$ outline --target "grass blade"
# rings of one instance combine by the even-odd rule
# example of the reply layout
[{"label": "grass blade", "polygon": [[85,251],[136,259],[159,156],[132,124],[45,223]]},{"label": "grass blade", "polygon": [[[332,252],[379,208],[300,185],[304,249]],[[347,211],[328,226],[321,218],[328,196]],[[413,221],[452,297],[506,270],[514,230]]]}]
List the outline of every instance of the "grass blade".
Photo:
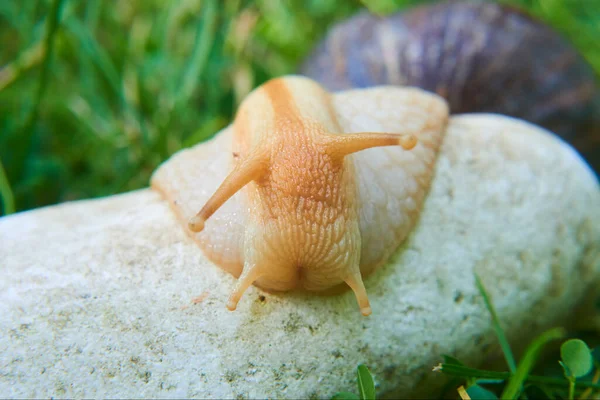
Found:
[{"label": "grass blade", "polygon": [[[219,16],[219,10],[216,0],[207,0],[202,7],[202,15],[201,20],[197,22],[193,51],[188,64],[183,73],[183,77],[169,105],[167,124],[168,125],[176,115],[181,114],[180,110],[186,107],[187,103],[198,88],[200,80],[206,69],[211,51],[214,45],[217,31],[217,20]],[[169,154],[167,140],[169,131],[164,125],[159,131],[158,137],[155,146],[162,158],[166,158]]]},{"label": "grass blade", "polygon": [[38,88],[34,98],[34,103],[23,128],[22,135],[19,141],[19,146],[15,148],[15,152],[14,159],[17,160],[14,167],[14,175],[17,179],[21,178],[25,166],[26,156],[31,146],[35,128],[36,122],[38,118],[40,106],[46,90],[48,79],[51,59],[53,52],[54,40],[58,27],[63,4],[63,0],[54,0],[48,15],[45,37],[43,46],[46,50],[43,56]]},{"label": "grass blade", "polygon": [[360,398],[364,400],[375,400],[376,396],[374,382],[372,376],[370,372],[366,366],[362,364],[358,366],[357,371],[358,383]]},{"label": "grass blade", "polygon": [[502,399],[516,399],[520,392],[523,384],[526,380],[533,366],[536,361],[543,346],[551,341],[563,338],[566,334],[565,330],[561,328],[555,328],[545,332],[532,341],[527,349],[514,374],[510,379],[501,396]]},{"label": "grass blade", "polygon": [[128,102],[123,89],[121,76],[113,62],[107,50],[101,46],[96,39],[82,23],[76,19],[72,18],[64,22],[65,26],[73,38],[78,42],[80,50],[87,55],[103,74],[114,93],[118,98],[121,103],[124,114],[132,119],[141,133],[145,143],[149,143],[150,140],[148,131],[145,122],[137,110]]},{"label": "grass blade", "polygon": [[40,41],[26,50],[15,60],[2,67],[0,70],[0,92],[17,80],[22,73],[32,68],[42,61],[46,53],[44,45],[44,41]]},{"label": "grass blade", "polygon": [[481,370],[460,365],[454,364],[446,364],[444,363],[434,369],[437,371],[438,370],[446,374],[451,376],[455,376],[463,378],[472,378],[495,379],[505,380],[511,377],[510,372],[502,372]]},{"label": "grass blade", "polygon": [[65,26],[73,39],[78,42],[80,51],[88,56],[103,74],[114,93],[122,100],[124,98],[121,86],[121,79],[116,67],[115,67],[107,50],[100,45],[85,26],[80,23],[77,19],[72,18],[65,21]]},{"label": "grass blade", "polygon": [[509,368],[513,374],[516,370],[516,363],[511,349],[504,332],[500,325],[500,322],[495,309],[479,276],[475,273],[475,280],[477,287],[483,298],[486,306],[491,315],[493,327],[494,329],[500,345]]},{"label": "grass blade", "polygon": [[197,88],[199,80],[207,63],[211,49],[213,45],[216,31],[216,25],[218,14],[215,0],[208,0],[204,6],[203,17],[202,23],[198,25],[194,48],[189,65],[184,74],[179,91],[180,96],[177,100],[176,104],[180,105],[186,102]]},{"label": "grass blade", "polygon": [[8,215],[14,213],[15,209],[14,196],[7,177],[1,159],[0,162],[0,196],[2,200],[3,208],[3,214]]},{"label": "grass blade", "polygon": [[38,89],[34,109],[32,113],[36,118],[39,110],[39,107],[46,89],[49,74],[51,57],[53,53],[54,42],[54,38],[58,28],[63,2],[63,0],[54,0],[49,15],[48,25],[47,26],[44,46],[46,50],[42,64]]}]

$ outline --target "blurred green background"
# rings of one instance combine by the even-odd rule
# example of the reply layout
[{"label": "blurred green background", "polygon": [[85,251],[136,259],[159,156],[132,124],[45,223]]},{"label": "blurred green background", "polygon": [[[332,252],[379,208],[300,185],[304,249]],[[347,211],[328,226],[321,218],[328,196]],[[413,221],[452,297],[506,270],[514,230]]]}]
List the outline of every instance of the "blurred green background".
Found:
[{"label": "blurred green background", "polygon": [[[422,1],[404,0],[109,0],[0,0],[0,192],[3,214],[70,200],[103,196],[147,186],[151,174],[158,164],[179,149],[206,139],[228,124],[239,101],[255,86],[274,76],[293,72],[331,24],[365,7],[378,14],[387,14]],[[595,68],[600,72],[600,0],[507,0],[502,2],[521,8],[547,22],[568,38]]]}]

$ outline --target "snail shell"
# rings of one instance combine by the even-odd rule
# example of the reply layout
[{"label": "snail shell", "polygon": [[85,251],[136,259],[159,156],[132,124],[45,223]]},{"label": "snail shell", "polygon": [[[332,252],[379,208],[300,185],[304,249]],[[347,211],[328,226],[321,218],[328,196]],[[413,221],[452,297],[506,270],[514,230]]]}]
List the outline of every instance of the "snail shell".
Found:
[{"label": "snail shell", "polygon": [[549,28],[514,9],[491,3],[452,2],[421,6],[383,18],[366,13],[362,13],[334,27],[301,68],[302,73],[314,79],[330,90],[338,90],[384,85],[415,86],[438,94],[448,101],[451,113],[491,112],[520,118],[544,127],[557,134],[579,150],[596,171],[600,171],[600,129],[595,128],[600,122],[596,82],[591,68],[566,41]]}]

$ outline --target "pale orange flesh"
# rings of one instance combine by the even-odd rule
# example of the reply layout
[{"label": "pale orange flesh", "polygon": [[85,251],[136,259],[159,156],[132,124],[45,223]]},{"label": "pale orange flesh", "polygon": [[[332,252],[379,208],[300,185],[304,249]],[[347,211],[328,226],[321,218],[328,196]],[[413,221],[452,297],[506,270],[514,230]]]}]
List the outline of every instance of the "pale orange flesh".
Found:
[{"label": "pale orange flesh", "polygon": [[[362,280],[386,262],[415,226],[431,180],[436,157],[448,119],[448,105],[438,96],[416,88],[382,87],[352,90],[329,95],[309,80],[294,77],[283,79],[284,97],[277,99],[277,85],[272,85],[270,93],[261,88],[250,95],[239,111],[234,124],[222,130],[213,139],[180,151],[159,167],[152,176],[152,187],[163,195],[186,230],[210,261],[239,279],[228,308],[234,308],[244,291],[252,284],[267,290],[286,290],[297,288],[327,294],[339,293],[338,288],[346,284],[356,292],[363,313],[369,313],[369,308]],[[365,147],[354,139],[354,132],[409,132],[416,137],[416,145],[409,152],[398,146],[375,147],[346,156],[342,155]],[[404,135],[402,144],[408,148],[414,144],[414,138]],[[261,168],[265,169],[244,186],[243,181]],[[264,166],[251,163],[243,165],[246,160],[268,160]],[[295,112],[282,112],[291,104]],[[197,219],[193,217],[199,209],[203,209]],[[383,137],[390,134],[372,133]],[[298,120],[302,129],[297,132]]]},{"label": "pale orange flesh", "polygon": [[369,315],[371,310],[360,268],[361,237],[359,223],[356,180],[353,163],[346,160],[347,155],[370,148],[382,146],[400,146],[407,150],[414,148],[418,139],[413,135],[363,132],[343,135],[332,106],[330,95],[314,82],[304,78],[295,77],[270,81],[256,90],[242,103],[234,124],[234,145],[238,160],[233,170],[203,207],[189,222],[189,229],[194,232],[203,231],[206,222],[226,201],[243,188],[245,192],[246,205],[251,211],[246,224],[243,271],[227,305],[230,310],[235,310],[238,302],[247,288],[255,282],[268,289],[288,290],[301,286],[310,290],[322,290],[345,282],[354,292],[362,314]]}]

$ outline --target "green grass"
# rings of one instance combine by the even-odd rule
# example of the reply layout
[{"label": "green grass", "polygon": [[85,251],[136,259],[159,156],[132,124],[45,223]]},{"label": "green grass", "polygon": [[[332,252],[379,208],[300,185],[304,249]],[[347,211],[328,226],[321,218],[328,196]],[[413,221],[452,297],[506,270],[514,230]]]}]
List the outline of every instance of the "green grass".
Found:
[{"label": "green grass", "polygon": [[[24,0],[0,2],[0,193],[4,214],[64,201],[108,195],[147,186],[150,175],[159,163],[181,148],[204,140],[229,123],[237,104],[255,86],[274,76],[293,72],[330,25],[365,7],[376,13],[386,14],[418,2],[414,0],[313,0],[300,1],[184,0],[168,2],[157,0]],[[600,70],[600,26],[600,2],[581,0],[506,0],[546,20],[570,38],[594,67]]]}]

